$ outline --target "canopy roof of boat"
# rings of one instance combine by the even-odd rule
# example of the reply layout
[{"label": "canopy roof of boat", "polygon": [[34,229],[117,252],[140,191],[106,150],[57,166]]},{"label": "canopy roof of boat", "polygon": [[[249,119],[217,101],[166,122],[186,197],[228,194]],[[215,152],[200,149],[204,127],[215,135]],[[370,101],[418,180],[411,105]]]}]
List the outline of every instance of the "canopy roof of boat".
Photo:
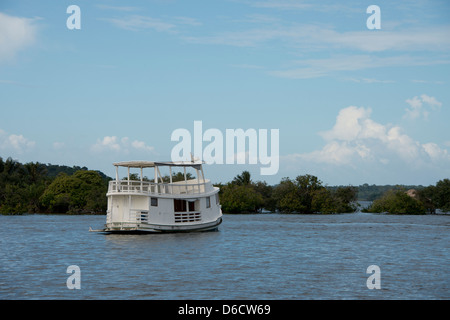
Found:
[{"label": "canopy roof of boat", "polygon": [[117,166],[133,168],[148,168],[158,166],[174,166],[189,167],[193,167],[197,169],[200,169],[202,162],[198,161],[179,161],[173,162],[169,161],[165,162],[141,161],[137,160],[139,161],[125,161],[121,162],[113,163],[114,166]]}]

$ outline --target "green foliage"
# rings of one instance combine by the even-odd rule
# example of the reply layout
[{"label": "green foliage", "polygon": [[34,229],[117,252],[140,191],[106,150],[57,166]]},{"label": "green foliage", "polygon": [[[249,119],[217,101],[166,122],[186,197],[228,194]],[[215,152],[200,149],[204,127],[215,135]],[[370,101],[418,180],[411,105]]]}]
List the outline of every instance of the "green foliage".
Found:
[{"label": "green foliage", "polygon": [[407,194],[404,188],[399,188],[386,191],[379,199],[375,200],[372,204],[366,211],[371,212],[386,212],[396,214],[414,214],[435,213],[437,208],[443,211],[450,211],[450,179],[444,179],[437,182],[435,186],[431,185],[427,187],[419,189],[415,195],[413,196]]},{"label": "green foliage", "polygon": [[45,166],[39,163],[31,163],[22,164],[10,158],[5,161],[0,156],[0,213],[17,214],[25,212],[37,212],[40,210],[39,203],[39,198],[48,183],[46,176],[46,171]]},{"label": "green foliage", "polygon": [[[173,172],[172,175],[172,182],[184,181],[185,179],[184,172]],[[187,172],[186,175],[186,180],[194,179],[194,176],[189,172]],[[170,181],[170,176],[167,175],[163,177],[163,181],[167,183],[171,182]]]},{"label": "green foliage", "polygon": [[251,176],[248,171],[244,171],[241,175],[236,176],[233,181],[225,185],[220,185],[220,198],[223,212],[228,213],[255,213],[262,209],[264,203],[263,194],[259,192],[268,192],[261,183],[254,184],[251,180]]},{"label": "green foliage", "polygon": [[450,179],[443,179],[445,180],[441,180],[436,184],[435,189],[435,200],[436,206],[442,210],[443,211],[450,211]]},{"label": "green foliage", "polygon": [[251,186],[245,186],[233,184],[229,184],[224,186],[220,196],[221,200],[222,208],[223,212],[228,213],[256,213],[263,203],[263,199],[261,195],[255,192]]},{"label": "green foliage", "polygon": [[426,211],[425,206],[418,200],[407,194],[404,189],[399,189],[397,190],[390,190],[385,193],[380,199],[375,200],[369,208],[368,207],[368,212],[379,213],[385,212],[393,214],[424,214]]},{"label": "green foliage", "polygon": [[106,207],[106,198],[107,186],[103,181],[99,173],[95,171],[84,170],[80,170],[69,176],[63,173],[59,174],[55,179],[48,187],[40,198],[43,207],[51,212],[70,213],[95,213]]},{"label": "green foliage", "polygon": [[[358,200],[367,201],[373,201],[382,197],[387,191],[391,190],[395,190],[401,187],[407,189],[405,190],[414,189],[419,190],[423,189],[423,186],[403,185],[402,186],[396,185],[374,185],[364,184],[357,187],[358,191]],[[338,188],[336,187],[329,187],[332,188]]]},{"label": "green foliage", "polygon": [[357,202],[356,204],[358,191],[356,187],[348,186],[346,187],[338,187],[336,191],[335,190],[333,195],[335,207],[335,212],[340,213],[351,212],[355,212],[358,207]]},{"label": "green foliage", "polygon": [[306,208],[301,199],[297,189],[298,189],[294,181],[293,181],[288,178],[283,178],[279,185],[275,189],[273,193],[276,202],[276,206],[278,210],[285,213],[300,212],[304,212]]},{"label": "green foliage", "polygon": [[76,167],[70,168],[65,166],[47,165],[36,162],[22,164],[10,158],[5,161],[0,156],[0,214],[15,214],[45,212],[56,213],[106,212],[106,193],[108,178],[102,173],[95,171],[89,171],[84,168]]},{"label": "green foliage", "polygon": [[257,209],[257,211],[262,211],[263,209],[267,211],[272,212],[276,211],[276,202],[273,196],[273,193],[274,187],[267,184],[267,182],[258,181],[258,182],[252,184],[252,187],[254,191],[255,192],[261,196],[262,200],[262,202],[258,204]]},{"label": "green foliage", "polygon": [[242,174],[237,176],[233,179],[232,184],[234,184],[240,186],[247,186],[252,184],[251,177],[251,175],[249,171],[243,171]]},{"label": "green foliage", "polygon": [[355,187],[340,187],[334,190],[327,189],[323,186],[321,181],[317,177],[310,175],[299,176],[294,180],[285,177],[275,189],[273,193],[276,203],[276,208],[280,211],[286,213],[338,213],[353,212],[357,209],[355,204],[357,192]]},{"label": "green foliage", "polygon": [[261,212],[263,209],[267,211],[273,212],[277,211],[285,213],[334,213],[353,212],[357,209],[355,204],[357,191],[355,187],[340,187],[334,190],[329,190],[323,186],[321,181],[316,177],[312,175],[307,175],[299,176],[295,179],[284,178],[276,187],[270,186],[265,182],[252,182],[249,171],[245,171],[237,176],[229,183],[225,185],[216,185],[220,187],[220,197],[223,212],[230,213]]},{"label": "green foliage", "polygon": [[436,187],[431,185],[419,191],[418,196],[418,198],[424,206],[427,212],[428,213],[432,214],[436,212],[437,206]]},{"label": "green foliage", "polygon": [[358,206],[355,205],[357,189],[353,187],[341,187],[331,190],[324,187],[319,179],[312,175],[307,175],[299,176],[293,180],[285,178],[276,186],[270,186],[265,182],[252,182],[249,171],[244,171],[242,174],[238,175],[229,183],[225,185],[221,184],[217,185],[220,189],[220,200],[223,212],[230,213],[262,212],[262,210],[271,212],[296,213],[335,213],[354,212]]},{"label": "green foliage", "polygon": [[[140,180],[140,178],[138,174],[136,173],[131,173],[130,176],[130,181],[134,180],[136,181]],[[128,180],[128,176],[124,177],[123,176],[122,180]]]},{"label": "green foliage", "polygon": [[[357,211],[356,200],[376,200],[366,211],[405,214],[435,213],[437,209],[450,212],[450,179],[442,179],[435,186],[415,187],[417,194],[413,197],[406,194],[405,189],[394,186],[370,186],[366,184],[358,187],[345,186],[325,187],[317,177],[310,175],[297,176],[295,179],[283,178],[277,186],[271,186],[262,181],[252,182],[249,171],[244,171],[229,183],[215,185],[220,187],[220,201],[224,213],[254,213],[263,211],[291,213],[344,213]],[[16,214],[40,212],[57,213],[105,213],[107,201],[106,195],[109,178],[100,172],[88,170],[84,167],[71,167],[29,162],[22,164],[10,158],[3,160],[0,156],[0,214]],[[173,182],[184,180],[184,172],[178,172],[173,175]],[[138,179],[136,174],[131,174],[129,178]],[[193,179],[192,175],[187,172],[187,179]],[[169,182],[169,177],[165,176],[163,182]]]}]

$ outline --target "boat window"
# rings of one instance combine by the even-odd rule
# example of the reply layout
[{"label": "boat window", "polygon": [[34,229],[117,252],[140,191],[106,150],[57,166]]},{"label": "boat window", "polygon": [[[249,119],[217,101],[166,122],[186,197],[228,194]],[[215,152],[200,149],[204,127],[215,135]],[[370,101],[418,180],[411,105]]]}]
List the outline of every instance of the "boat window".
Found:
[{"label": "boat window", "polygon": [[216,204],[219,204],[219,195],[217,192],[215,195],[216,200]]},{"label": "boat window", "polygon": [[178,199],[174,199],[174,211],[177,212],[186,212],[187,210],[186,201],[184,200]]},{"label": "boat window", "polygon": [[158,206],[158,198],[153,198],[152,196],[151,201],[151,206]]},{"label": "boat window", "polygon": [[211,204],[210,197],[207,197],[206,200],[206,208],[210,208],[211,206]]},{"label": "boat window", "polygon": [[189,211],[195,211],[195,203],[196,202],[192,201],[187,202],[189,203]]}]

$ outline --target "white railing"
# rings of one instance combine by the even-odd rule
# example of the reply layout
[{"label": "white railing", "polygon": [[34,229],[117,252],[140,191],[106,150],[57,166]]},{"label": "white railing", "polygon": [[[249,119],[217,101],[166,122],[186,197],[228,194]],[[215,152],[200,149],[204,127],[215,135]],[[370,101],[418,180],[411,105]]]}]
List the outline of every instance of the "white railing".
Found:
[{"label": "white railing", "polygon": [[130,212],[129,220],[130,222],[143,223],[148,223],[148,217],[149,211],[147,210],[131,209]]},{"label": "white railing", "polygon": [[149,210],[131,209],[129,213],[128,221],[115,221],[113,222],[110,216],[107,216],[107,222],[106,224],[108,228],[115,229],[124,230],[133,229],[137,228],[139,224],[148,224],[149,222]]},{"label": "white railing", "polygon": [[205,181],[206,182],[197,183],[197,180],[191,180],[173,183],[155,183],[146,181],[124,180],[117,181],[113,180],[109,182],[109,186],[108,193],[123,192],[129,193],[160,194],[198,194],[208,192],[214,190],[209,180]]}]

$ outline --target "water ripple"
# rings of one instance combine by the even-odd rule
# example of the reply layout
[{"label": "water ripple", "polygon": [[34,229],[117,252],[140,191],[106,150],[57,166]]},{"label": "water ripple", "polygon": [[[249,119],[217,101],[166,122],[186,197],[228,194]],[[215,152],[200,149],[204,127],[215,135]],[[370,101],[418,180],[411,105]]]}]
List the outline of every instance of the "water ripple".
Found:
[{"label": "water ripple", "polygon": [[[278,299],[449,299],[449,236],[450,216],[402,216],[359,214],[327,215],[290,215],[268,214],[264,215],[225,215],[219,232],[180,234],[132,235],[107,235],[88,232],[89,227],[98,228],[104,223],[104,216],[35,215],[16,216],[0,216],[1,229],[0,238],[0,299]],[[374,264],[381,268],[381,290],[369,290],[366,285],[367,277],[366,268]],[[79,265],[81,272],[81,290],[69,290],[65,284],[69,275],[65,272],[69,265]]]}]

